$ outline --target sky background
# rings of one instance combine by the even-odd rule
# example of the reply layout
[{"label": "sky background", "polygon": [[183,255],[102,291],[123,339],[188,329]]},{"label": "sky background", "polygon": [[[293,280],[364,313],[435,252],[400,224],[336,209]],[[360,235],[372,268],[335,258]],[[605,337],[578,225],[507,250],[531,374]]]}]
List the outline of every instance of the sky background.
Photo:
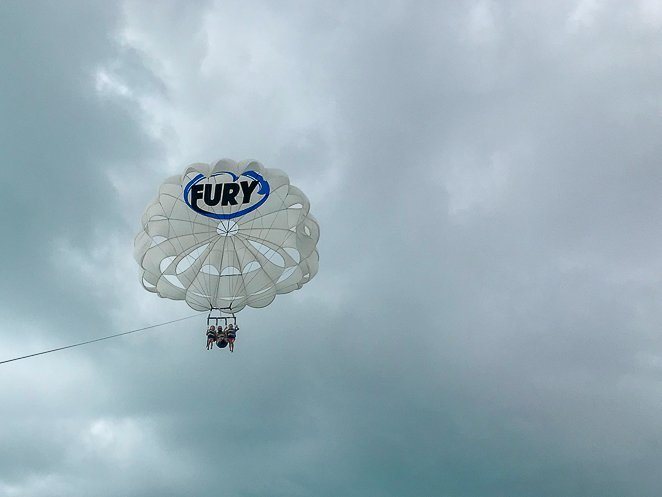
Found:
[{"label": "sky background", "polygon": [[662,1],[459,1],[272,2],[268,1],[46,2],[0,1],[0,226],[0,360],[193,314],[184,303],[163,300],[141,289],[132,250],[141,215],[163,179],[193,162],[252,158],[288,172],[292,182],[306,192],[321,227],[319,274],[302,291],[279,297],[268,308],[243,310],[236,353],[205,351],[204,316],[136,335],[0,366],[0,496],[60,496],[427,497],[658,497],[662,492],[662,168]]}]

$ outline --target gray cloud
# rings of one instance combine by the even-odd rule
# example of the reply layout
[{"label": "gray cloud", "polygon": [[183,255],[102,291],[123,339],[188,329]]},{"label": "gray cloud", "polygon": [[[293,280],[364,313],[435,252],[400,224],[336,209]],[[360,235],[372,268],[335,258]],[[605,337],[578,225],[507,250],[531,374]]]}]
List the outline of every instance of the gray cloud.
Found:
[{"label": "gray cloud", "polygon": [[659,458],[660,295],[657,220],[659,212],[659,12],[654,3],[542,2],[479,2],[298,5],[233,4],[127,3],[119,10],[71,4],[55,11],[5,4],[2,58],[15,76],[0,81],[4,205],[0,215],[9,235],[3,238],[2,349],[11,355],[187,314],[183,305],[158,299],[139,288],[130,249],[140,214],[162,179],[192,161],[253,157],[289,172],[293,182],[307,191],[322,228],[320,274],[301,292],[278,298],[268,309],[244,311],[238,354],[202,353],[202,318],[118,341],[5,366],[0,382],[4,399],[0,427],[0,495],[254,495],[655,496],[661,487],[655,464]]}]

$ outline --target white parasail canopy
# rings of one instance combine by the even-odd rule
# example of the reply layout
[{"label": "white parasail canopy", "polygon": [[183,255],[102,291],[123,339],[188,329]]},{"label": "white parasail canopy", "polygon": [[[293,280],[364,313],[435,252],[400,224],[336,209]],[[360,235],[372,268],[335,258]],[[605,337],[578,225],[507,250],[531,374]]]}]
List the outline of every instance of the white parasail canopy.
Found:
[{"label": "white parasail canopy", "polygon": [[309,211],[309,201],[303,192],[289,183],[289,179],[283,171],[265,168],[257,161],[236,162],[226,159],[213,164],[194,164],[188,167],[182,176],[169,177],[160,185],[158,196],[147,208],[142,218],[142,229],[135,239],[134,255],[141,268],[141,279],[144,287],[162,297],[185,301],[195,310],[228,309],[237,312],[246,306],[263,307],[271,303],[277,294],[284,294],[300,288],[317,274],[319,257],[316,246],[319,239],[319,226]]}]

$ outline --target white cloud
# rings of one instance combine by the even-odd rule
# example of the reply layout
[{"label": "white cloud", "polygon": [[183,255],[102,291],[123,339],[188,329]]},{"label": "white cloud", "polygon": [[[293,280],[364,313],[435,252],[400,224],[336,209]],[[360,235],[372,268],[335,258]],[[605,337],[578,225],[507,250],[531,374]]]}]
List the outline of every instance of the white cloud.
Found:
[{"label": "white cloud", "polygon": [[605,3],[604,0],[580,0],[575,6],[568,18],[568,25],[571,30],[577,30],[581,28],[589,28],[595,24],[600,13]]},{"label": "white cloud", "polygon": [[472,5],[469,11],[467,25],[467,36],[470,41],[477,44],[491,44],[497,42],[499,37],[498,14],[498,5],[494,2],[490,0],[480,0]]},{"label": "white cloud", "polygon": [[497,207],[502,196],[507,193],[507,189],[510,172],[510,168],[506,158],[497,153],[488,158],[486,163],[475,163],[481,159],[471,158],[461,158],[453,163],[445,181],[445,186],[449,195],[449,211],[452,216],[474,209],[479,209],[481,214],[485,214]]}]

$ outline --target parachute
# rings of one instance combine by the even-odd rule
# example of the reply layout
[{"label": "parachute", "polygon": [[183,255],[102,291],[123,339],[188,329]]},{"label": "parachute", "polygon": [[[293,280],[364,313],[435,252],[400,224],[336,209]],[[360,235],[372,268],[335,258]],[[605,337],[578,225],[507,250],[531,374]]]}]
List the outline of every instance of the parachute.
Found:
[{"label": "parachute", "polygon": [[142,229],[135,238],[134,255],[140,267],[140,276],[144,288],[165,298],[184,301],[195,310],[223,309],[234,314],[246,306],[261,308],[271,303],[277,295],[299,289],[317,274],[319,258],[317,248],[320,233],[318,223],[310,212],[309,200],[301,190],[290,184],[288,176],[282,170],[266,168],[256,161],[235,162],[224,158],[213,165],[199,163],[189,166],[182,175],[168,178],[160,186],[157,198],[147,207],[142,218]]}]

